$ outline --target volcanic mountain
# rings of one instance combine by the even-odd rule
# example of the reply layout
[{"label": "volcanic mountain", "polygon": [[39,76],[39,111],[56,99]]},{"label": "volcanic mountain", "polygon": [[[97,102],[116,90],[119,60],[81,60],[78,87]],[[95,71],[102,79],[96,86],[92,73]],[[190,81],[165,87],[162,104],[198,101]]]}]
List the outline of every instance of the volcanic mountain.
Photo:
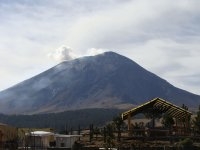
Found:
[{"label": "volcanic mountain", "polygon": [[186,104],[190,107],[194,107],[200,104],[200,96],[188,92],[175,87],[166,81],[154,74],[146,70],[130,59],[113,52],[106,52],[99,55],[79,58],[71,61],[65,61],[50,69],[34,77],[20,83],[4,91],[0,92],[0,112],[8,114],[37,113],[54,112],[58,112],[67,110],[89,108],[122,108],[129,106],[137,105],[156,97],[160,97],[178,105]]}]

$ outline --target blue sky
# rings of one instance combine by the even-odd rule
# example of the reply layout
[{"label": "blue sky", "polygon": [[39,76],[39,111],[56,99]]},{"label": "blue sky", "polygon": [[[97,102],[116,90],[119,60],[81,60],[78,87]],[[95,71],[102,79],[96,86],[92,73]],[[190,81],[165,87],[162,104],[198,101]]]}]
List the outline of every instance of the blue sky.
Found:
[{"label": "blue sky", "polygon": [[176,86],[200,95],[200,13],[200,0],[194,0],[121,0],[48,0],[0,0],[0,73],[0,90],[5,89],[15,84],[31,77],[51,67],[64,60],[68,60],[87,55],[94,55],[106,51],[114,51],[130,58],[152,72],[158,75]]}]

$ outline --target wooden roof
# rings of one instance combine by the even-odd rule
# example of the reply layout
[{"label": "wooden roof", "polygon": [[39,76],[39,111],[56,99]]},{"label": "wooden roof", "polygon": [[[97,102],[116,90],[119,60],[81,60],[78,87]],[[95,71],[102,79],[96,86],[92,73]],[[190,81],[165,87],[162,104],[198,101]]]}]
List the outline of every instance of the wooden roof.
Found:
[{"label": "wooden roof", "polygon": [[122,114],[122,118],[123,120],[127,119],[129,115],[132,116],[134,116],[140,113],[150,112],[151,113],[153,111],[163,114],[164,113],[168,114],[175,118],[185,118],[192,115],[192,113],[187,110],[184,109],[164,100],[160,98],[156,98],[154,99],[149,101],[139,106],[127,111],[123,113]]}]

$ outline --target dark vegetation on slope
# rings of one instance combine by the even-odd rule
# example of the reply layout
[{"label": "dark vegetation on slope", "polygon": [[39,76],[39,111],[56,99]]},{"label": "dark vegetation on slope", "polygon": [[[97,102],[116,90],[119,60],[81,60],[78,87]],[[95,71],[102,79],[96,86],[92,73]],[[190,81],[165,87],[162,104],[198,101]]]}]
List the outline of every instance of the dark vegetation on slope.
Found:
[{"label": "dark vegetation on slope", "polygon": [[84,110],[64,111],[66,112],[56,113],[45,114],[29,115],[6,115],[0,114],[0,122],[2,123],[9,124],[9,125],[21,128],[53,128],[57,130],[58,131],[63,131],[67,125],[68,130],[72,128],[76,130],[80,124],[81,129],[82,128],[88,128],[90,124],[94,124],[94,126],[98,126],[99,127],[105,125],[105,123],[111,121],[115,116],[119,115],[122,111],[123,110],[113,109],[82,109]]}]

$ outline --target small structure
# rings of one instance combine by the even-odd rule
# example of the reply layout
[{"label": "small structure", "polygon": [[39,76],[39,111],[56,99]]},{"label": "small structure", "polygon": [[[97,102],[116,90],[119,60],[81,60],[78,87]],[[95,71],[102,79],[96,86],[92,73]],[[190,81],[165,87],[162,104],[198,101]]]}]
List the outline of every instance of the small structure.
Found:
[{"label": "small structure", "polygon": [[54,136],[55,138],[56,148],[61,148],[59,147],[64,148],[72,148],[73,144],[77,141],[78,141],[78,139],[82,136],[80,135],[69,135],[55,134]]},{"label": "small structure", "polygon": [[25,144],[29,146],[27,147],[42,148],[46,148],[50,146],[50,142],[52,137],[54,134],[50,132],[42,131],[32,131],[34,132],[26,133],[27,138],[26,139],[26,143],[28,144]]},{"label": "small structure", "polygon": [[[28,141],[29,143],[29,138],[31,137],[28,137],[32,134],[31,133],[35,134],[33,133],[40,133],[39,131],[43,132],[41,131],[49,132],[53,132],[55,131],[51,128],[18,128],[18,147],[21,148],[22,148],[29,144]],[[36,138],[40,138],[39,136]],[[38,132],[35,132],[36,131]]]},{"label": "small structure", "polygon": [[72,148],[73,144],[82,136],[80,135],[71,135],[55,134],[51,132],[43,131],[32,131],[34,132],[26,133],[26,146],[24,147],[30,147],[36,149],[46,149],[51,147],[56,148]]},{"label": "small structure", "polygon": [[128,127],[129,133],[131,130],[131,118],[136,115],[140,113],[144,113],[143,114],[147,113],[152,115],[152,116],[157,113],[158,114],[165,114],[169,115],[175,119],[175,134],[178,135],[186,135],[188,132],[190,127],[190,123],[189,120],[191,117],[192,113],[187,110],[184,109],[164,100],[160,98],[156,98],[154,99],[149,101],[139,106],[127,111],[123,113],[122,114],[122,119],[124,120],[128,120]]}]

